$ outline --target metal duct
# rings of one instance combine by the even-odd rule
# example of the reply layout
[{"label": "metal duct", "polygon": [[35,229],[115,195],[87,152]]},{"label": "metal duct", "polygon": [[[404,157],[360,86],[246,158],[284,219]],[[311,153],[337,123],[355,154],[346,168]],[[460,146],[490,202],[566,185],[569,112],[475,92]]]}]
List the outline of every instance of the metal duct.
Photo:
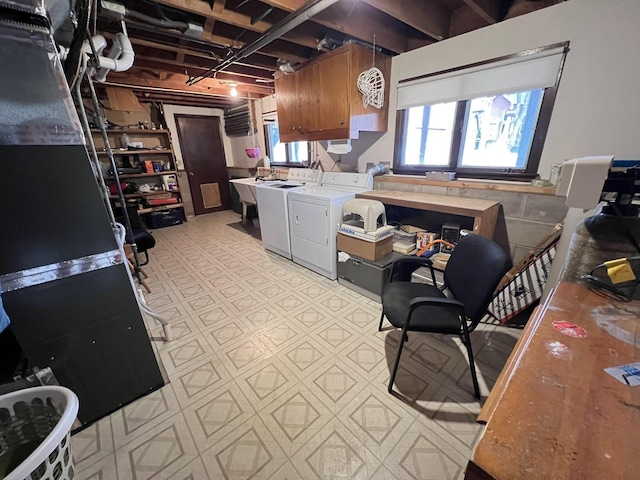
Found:
[{"label": "metal duct", "polygon": [[256,133],[251,131],[251,121],[250,116],[251,114],[248,103],[247,103],[225,109],[224,117],[225,131],[226,134],[231,137],[245,136],[249,134]]},{"label": "metal duct", "polygon": [[192,78],[186,84],[193,85],[204,79],[212,76],[216,73],[225,69],[237,61],[247,57],[287,33],[301,24],[339,1],[340,0],[312,0],[303,7],[287,16],[280,22],[274,25],[255,41],[240,50],[206,73]]}]

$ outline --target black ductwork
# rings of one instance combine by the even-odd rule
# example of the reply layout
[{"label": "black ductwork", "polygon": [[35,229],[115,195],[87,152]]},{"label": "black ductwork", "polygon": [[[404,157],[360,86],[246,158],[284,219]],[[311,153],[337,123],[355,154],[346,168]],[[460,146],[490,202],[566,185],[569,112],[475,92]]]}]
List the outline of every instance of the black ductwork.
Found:
[{"label": "black ductwork", "polygon": [[225,125],[225,133],[231,137],[237,137],[250,135],[256,133],[251,127],[252,123],[250,117],[250,111],[248,103],[243,104],[225,109],[224,117]]}]

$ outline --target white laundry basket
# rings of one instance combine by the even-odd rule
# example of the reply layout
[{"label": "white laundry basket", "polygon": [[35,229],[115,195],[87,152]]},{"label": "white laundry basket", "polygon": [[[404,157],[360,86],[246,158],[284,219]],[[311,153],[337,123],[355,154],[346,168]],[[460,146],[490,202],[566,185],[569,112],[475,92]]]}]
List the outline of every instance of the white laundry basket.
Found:
[{"label": "white laundry basket", "polygon": [[0,396],[0,478],[7,480],[70,480],[75,476],[70,441],[70,431],[78,411],[78,400],[75,394],[67,388],[56,386],[44,386],[25,389]]}]

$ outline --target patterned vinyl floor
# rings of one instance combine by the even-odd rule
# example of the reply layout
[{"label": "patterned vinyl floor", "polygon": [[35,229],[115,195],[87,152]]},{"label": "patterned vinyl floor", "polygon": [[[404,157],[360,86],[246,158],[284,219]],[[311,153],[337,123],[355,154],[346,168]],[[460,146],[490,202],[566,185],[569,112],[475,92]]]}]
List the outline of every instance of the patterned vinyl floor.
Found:
[{"label": "patterned vinyl floor", "polygon": [[[169,381],[165,387],[129,405],[72,437],[77,478],[89,480],[320,479],[429,479],[440,480],[461,478],[481,428],[474,420],[482,405],[474,400],[466,356],[458,338],[411,333],[402,358],[393,396],[385,391],[400,335],[396,330],[376,331],[381,305],[262,248],[257,226],[246,230],[232,211],[193,218],[183,225],[152,231],[158,242],[145,269],[152,292],[146,301],[172,323],[176,340],[164,344],[158,323],[145,317],[152,343]],[[484,399],[516,342],[519,331],[493,325],[482,325],[471,335]]]}]

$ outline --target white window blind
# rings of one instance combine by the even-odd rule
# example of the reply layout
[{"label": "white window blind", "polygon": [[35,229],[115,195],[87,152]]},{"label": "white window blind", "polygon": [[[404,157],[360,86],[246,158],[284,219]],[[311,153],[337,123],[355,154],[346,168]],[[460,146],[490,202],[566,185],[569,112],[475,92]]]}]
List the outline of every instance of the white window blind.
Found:
[{"label": "white window blind", "polygon": [[500,94],[520,92],[540,88],[555,86],[564,56],[565,46],[563,45],[528,55],[523,55],[449,72],[418,79],[399,84],[397,109],[401,110],[416,106],[435,104]]}]

